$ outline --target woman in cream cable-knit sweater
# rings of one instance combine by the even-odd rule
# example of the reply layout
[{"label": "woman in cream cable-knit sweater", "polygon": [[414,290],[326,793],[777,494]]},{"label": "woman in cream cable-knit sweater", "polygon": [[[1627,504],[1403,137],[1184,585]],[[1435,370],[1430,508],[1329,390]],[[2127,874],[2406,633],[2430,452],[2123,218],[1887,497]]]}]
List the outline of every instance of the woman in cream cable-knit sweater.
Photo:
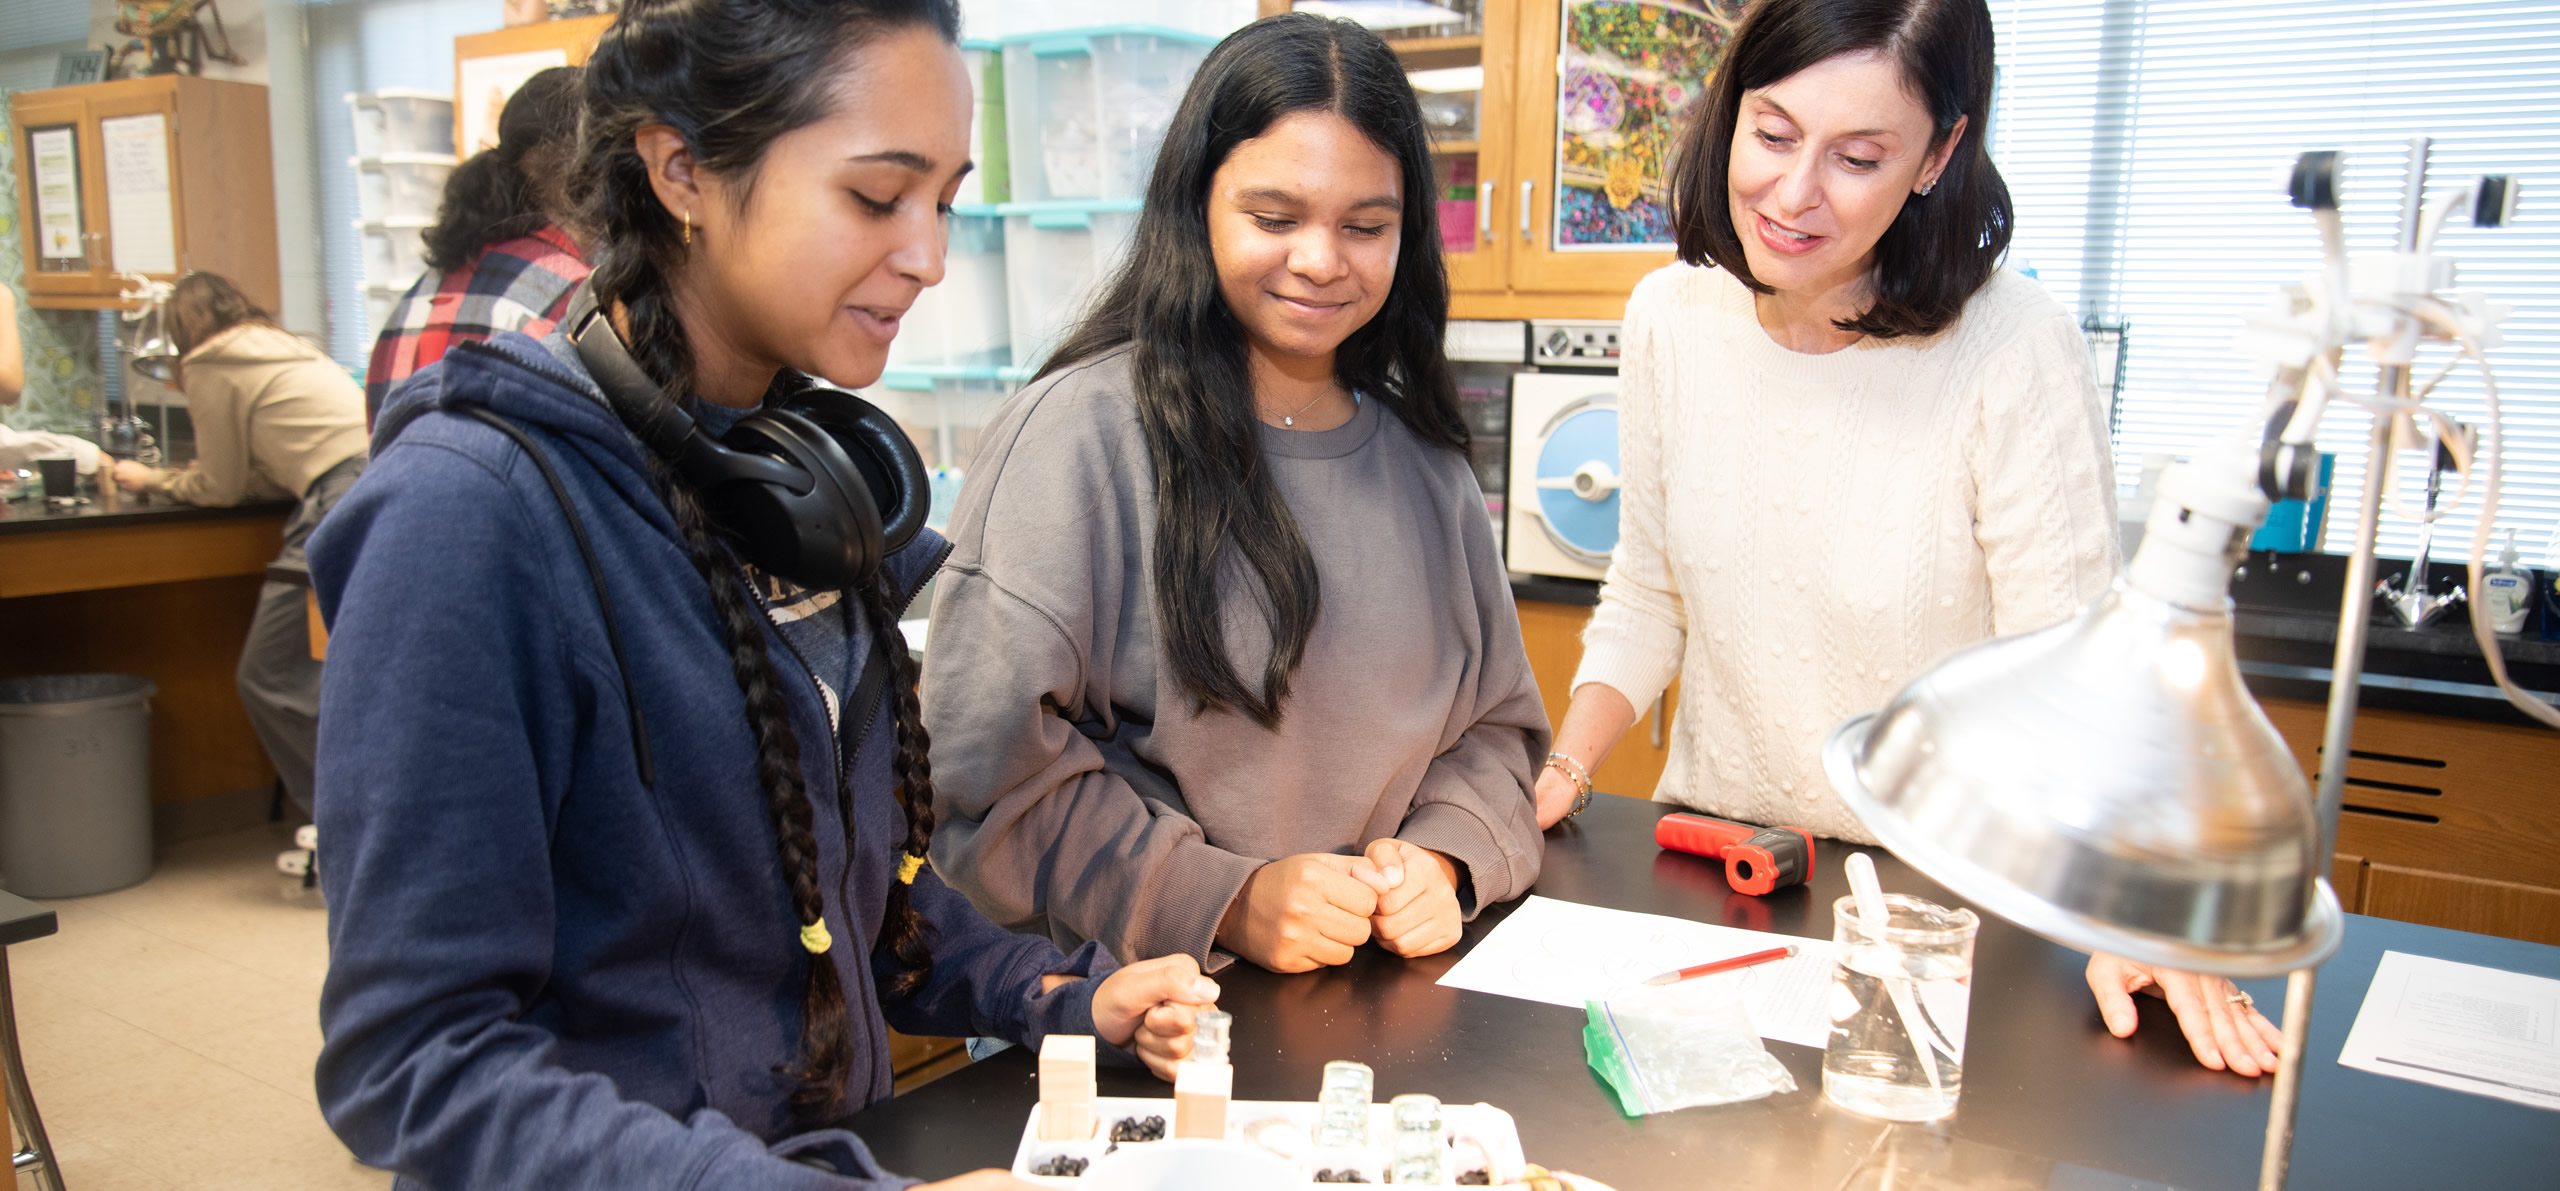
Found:
[{"label": "woman in cream cable-knit sweater", "polygon": [[[1538,795],[1541,823],[1565,817],[1608,750],[1676,676],[1684,683],[1669,764],[1654,797],[1737,819],[1872,843],[1821,773],[1820,742],[1846,716],[1882,705],[1923,668],[1959,647],[2064,621],[2105,591],[2120,566],[2108,432],[2079,328],[2035,282],[1998,268],[2013,217],[2006,187],[1980,143],[1992,85],[1992,25],[1982,0],[1765,0],[1732,46],[1672,180],[1680,261],[1644,279],[1629,300],[1623,331],[1621,537]],[[2272,1070],[2281,1034],[2224,980],[2145,968],[2102,955],[2088,972],[2109,1029],[2124,1036],[2136,1023],[2128,992],[2149,987],[2170,1001],[2200,1061],[2248,1075]]]}]

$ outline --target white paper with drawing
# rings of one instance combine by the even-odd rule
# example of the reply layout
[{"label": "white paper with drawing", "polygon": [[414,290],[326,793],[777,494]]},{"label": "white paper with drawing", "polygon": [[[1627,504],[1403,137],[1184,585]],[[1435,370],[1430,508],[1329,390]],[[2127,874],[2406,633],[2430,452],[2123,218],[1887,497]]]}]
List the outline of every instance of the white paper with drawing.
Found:
[{"label": "white paper with drawing", "polygon": [[2545,1109],[2560,1109],[2560,980],[2386,950],[2342,1050],[2340,1065],[2446,1088],[2505,1099]]},{"label": "white paper with drawing", "polygon": [[1734,982],[1762,1037],[1812,1047],[1823,1046],[1830,1026],[1823,1010],[1835,960],[1832,941],[1760,932],[1530,896],[1438,981],[1438,985],[1579,1008],[1665,972],[1790,944],[1800,948],[1796,957],[1696,979]]}]

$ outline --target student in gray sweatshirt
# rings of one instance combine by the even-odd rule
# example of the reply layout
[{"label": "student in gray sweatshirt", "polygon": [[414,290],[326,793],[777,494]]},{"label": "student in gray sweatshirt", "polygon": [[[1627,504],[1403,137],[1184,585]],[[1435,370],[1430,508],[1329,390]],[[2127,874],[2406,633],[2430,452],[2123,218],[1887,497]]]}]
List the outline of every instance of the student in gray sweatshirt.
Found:
[{"label": "student in gray sweatshirt", "polygon": [[1521,895],[1538,875],[1542,843],[1529,790],[1550,738],[1442,350],[1447,294],[1424,127],[1401,65],[1382,40],[1350,23],[1297,13],[1261,20],[1228,38],[1204,60],[1168,131],[1127,261],[1065,345],[989,426],[950,527],[957,547],[940,580],[924,683],[939,822],[933,864],[995,920],[1065,941],[1100,940],[1121,956],[1188,953],[1215,967],[1230,953],[1283,972],[1341,963],[1370,940],[1408,957],[1446,950],[1481,907]]}]

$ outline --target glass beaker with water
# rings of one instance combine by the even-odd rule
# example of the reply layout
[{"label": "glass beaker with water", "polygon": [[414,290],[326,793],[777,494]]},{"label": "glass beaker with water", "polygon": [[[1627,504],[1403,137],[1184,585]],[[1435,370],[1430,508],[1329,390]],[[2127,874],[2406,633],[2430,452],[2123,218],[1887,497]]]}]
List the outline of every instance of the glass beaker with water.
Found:
[{"label": "glass beaker with water", "polygon": [[1908,895],[1888,894],[1888,919],[1881,930],[1872,929],[1859,913],[1854,897],[1840,897],[1834,904],[1837,961],[1828,1006],[1831,1025],[1822,1069],[1825,1097],[1850,1111],[1885,1120],[1926,1121],[1944,1118],[1955,1110],[1960,1092],[1974,944],[1980,920],[1970,909],[1951,910]]}]

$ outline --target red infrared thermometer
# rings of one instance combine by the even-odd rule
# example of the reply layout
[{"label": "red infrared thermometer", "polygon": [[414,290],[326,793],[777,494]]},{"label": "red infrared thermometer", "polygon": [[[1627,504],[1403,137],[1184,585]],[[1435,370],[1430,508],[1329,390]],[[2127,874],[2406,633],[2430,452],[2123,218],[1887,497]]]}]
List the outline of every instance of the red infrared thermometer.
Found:
[{"label": "red infrared thermometer", "polygon": [[1727,882],[1735,891],[1756,896],[1804,883],[1813,870],[1815,853],[1811,835],[1800,828],[1780,826],[1764,828],[1686,812],[1664,815],[1658,822],[1655,835],[1659,847],[1725,861]]}]

